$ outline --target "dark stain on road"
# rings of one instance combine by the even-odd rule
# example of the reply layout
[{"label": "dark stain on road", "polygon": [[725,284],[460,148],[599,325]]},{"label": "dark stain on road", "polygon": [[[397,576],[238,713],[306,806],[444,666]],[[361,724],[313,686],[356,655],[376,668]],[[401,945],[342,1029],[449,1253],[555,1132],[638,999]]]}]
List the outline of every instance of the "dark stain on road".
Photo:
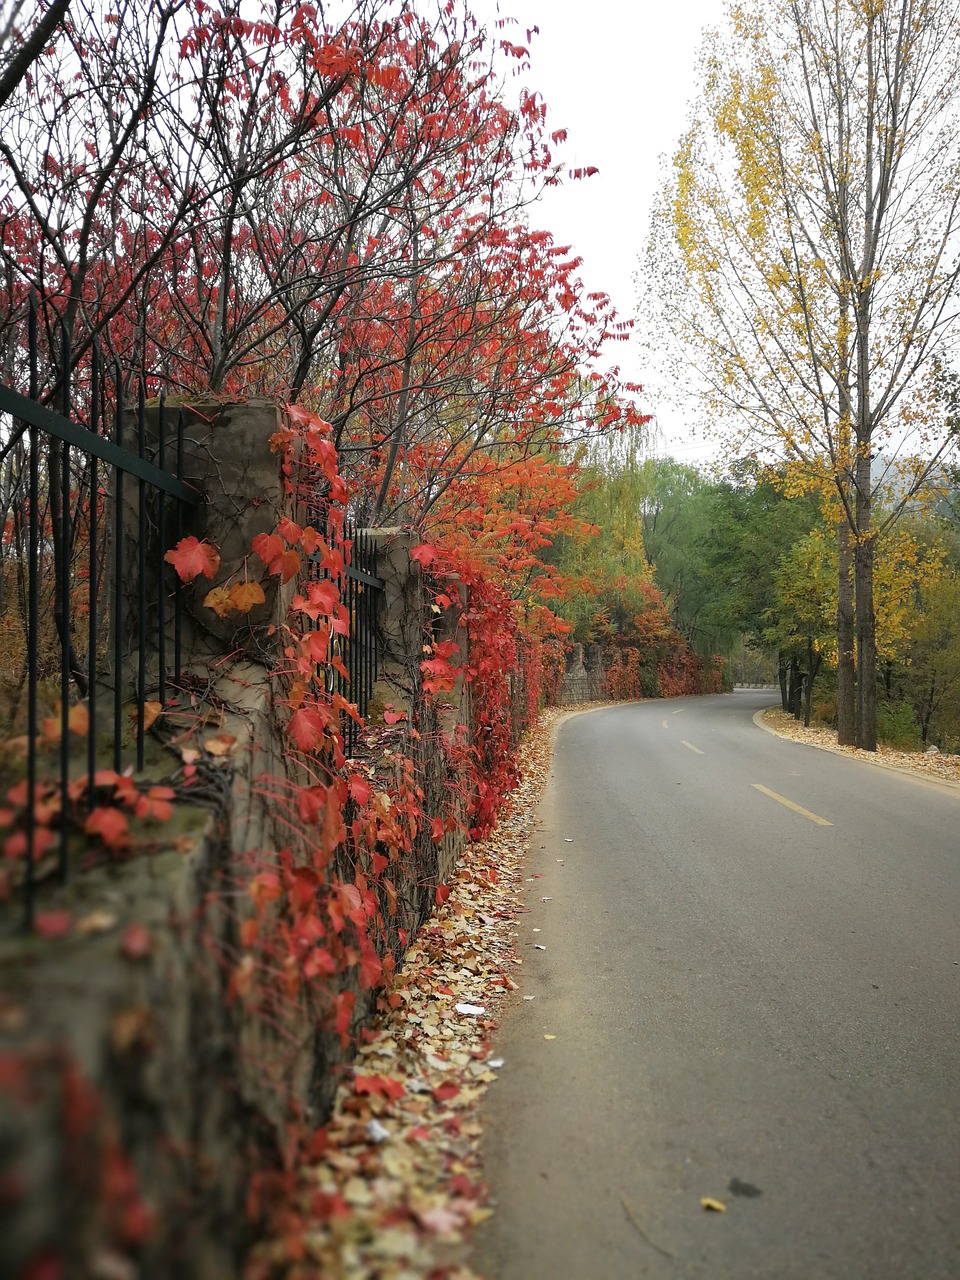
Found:
[{"label": "dark stain on road", "polygon": [[741,1181],[738,1177],[733,1177],[728,1184],[728,1189],[732,1195],[747,1198],[755,1198],[762,1195],[762,1190],[751,1183]]}]

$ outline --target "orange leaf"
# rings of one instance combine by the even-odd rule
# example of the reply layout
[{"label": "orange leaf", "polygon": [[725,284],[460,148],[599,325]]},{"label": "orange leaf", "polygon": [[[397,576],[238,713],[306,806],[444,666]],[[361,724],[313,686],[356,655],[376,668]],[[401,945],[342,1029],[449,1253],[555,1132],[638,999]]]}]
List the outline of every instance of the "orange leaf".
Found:
[{"label": "orange leaf", "polygon": [[245,580],[243,582],[235,584],[230,593],[234,608],[241,613],[247,613],[255,606],[265,603],[265,594],[259,583]]},{"label": "orange leaf", "polygon": [[232,591],[221,586],[211,589],[204,598],[203,604],[214,611],[219,617],[224,618],[230,613],[234,611],[234,605]]},{"label": "orange leaf", "polygon": [[89,715],[87,703],[78,702],[71,706],[68,713],[68,726],[71,731],[82,736],[87,734],[89,730]]},{"label": "orange leaf", "polygon": [[210,754],[219,757],[223,757],[229,755],[235,747],[238,739],[232,735],[222,733],[214,737],[204,740],[203,745],[206,751]]},{"label": "orange leaf", "polygon": [[199,541],[196,537],[190,536],[180,540],[176,547],[165,554],[165,561],[172,564],[183,582],[189,582],[200,575],[210,578],[214,577],[220,566],[220,557],[218,551],[208,543]]},{"label": "orange leaf", "polygon": [[163,713],[163,703],[156,701],[146,701],[143,705],[143,726],[145,731],[150,729],[152,726]]}]

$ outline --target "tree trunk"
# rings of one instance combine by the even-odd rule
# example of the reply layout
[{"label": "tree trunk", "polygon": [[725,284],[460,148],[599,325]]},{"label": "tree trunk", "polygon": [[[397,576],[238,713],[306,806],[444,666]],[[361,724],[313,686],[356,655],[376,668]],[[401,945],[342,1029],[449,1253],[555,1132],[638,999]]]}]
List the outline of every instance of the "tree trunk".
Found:
[{"label": "tree trunk", "polygon": [[813,685],[821,663],[821,654],[815,651],[812,637],[807,638],[807,676],[804,688],[804,724],[806,728],[810,726],[812,706],[812,693]]},{"label": "tree trunk", "polygon": [[785,712],[789,710],[789,706],[787,682],[787,661],[782,651],[778,651],[778,680],[780,689],[782,710]]},{"label": "tree trunk", "polygon": [[839,527],[839,567],[837,624],[838,646],[837,708],[838,744],[843,745],[856,745],[855,645],[855,626],[854,585],[851,571],[853,559],[850,528],[844,518]]}]

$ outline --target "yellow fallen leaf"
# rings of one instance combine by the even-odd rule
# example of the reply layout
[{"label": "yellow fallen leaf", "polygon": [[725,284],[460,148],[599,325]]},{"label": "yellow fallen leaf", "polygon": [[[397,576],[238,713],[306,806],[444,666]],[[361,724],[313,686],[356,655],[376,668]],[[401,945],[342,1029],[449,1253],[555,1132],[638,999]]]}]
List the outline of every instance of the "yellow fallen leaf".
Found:
[{"label": "yellow fallen leaf", "polygon": [[703,1197],[700,1202],[703,1209],[714,1212],[726,1212],[726,1207],[724,1203],[714,1198],[708,1197]]},{"label": "yellow fallen leaf", "polygon": [[544,1040],[554,1040],[557,1038],[556,1035],[546,1034],[544,1036]]}]

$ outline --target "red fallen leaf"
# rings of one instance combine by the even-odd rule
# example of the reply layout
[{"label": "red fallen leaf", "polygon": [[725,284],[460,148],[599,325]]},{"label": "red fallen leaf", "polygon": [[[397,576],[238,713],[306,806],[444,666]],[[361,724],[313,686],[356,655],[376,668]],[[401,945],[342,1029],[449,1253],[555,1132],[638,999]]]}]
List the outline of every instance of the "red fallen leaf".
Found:
[{"label": "red fallen leaf", "polygon": [[317,1129],[312,1135],[306,1145],[304,1153],[308,1162],[313,1162],[321,1160],[325,1154],[328,1143],[328,1132],[324,1129]]},{"label": "red fallen leaf", "polygon": [[310,1204],[311,1216],[321,1222],[327,1221],[339,1217],[349,1217],[353,1212],[339,1191],[329,1193],[317,1191],[311,1199]]},{"label": "red fallen leaf", "polygon": [[436,889],[435,900],[437,906],[442,906],[450,896],[450,886],[443,884],[438,884]]},{"label": "red fallen leaf", "polygon": [[113,849],[125,848],[130,845],[129,824],[125,814],[112,806],[101,806],[92,810],[85,822],[84,831],[89,835],[98,836],[107,847]]},{"label": "red fallen leaf", "polygon": [[408,1143],[427,1142],[431,1141],[431,1134],[424,1126],[416,1126],[406,1133],[405,1139]]},{"label": "red fallen leaf", "polygon": [[354,1089],[356,1094],[378,1094],[390,1100],[397,1101],[406,1094],[405,1087],[401,1081],[386,1076],[366,1076],[356,1075],[354,1082]]},{"label": "red fallen leaf", "polygon": [[423,568],[427,568],[437,557],[438,553],[437,548],[429,544],[421,543],[411,549],[410,553],[410,558],[420,564]]},{"label": "red fallen leaf", "polygon": [[73,925],[73,919],[69,912],[62,910],[51,910],[44,912],[38,913],[34,921],[34,930],[40,936],[50,940],[54,940],[65,936],[70,933]]},{"label": "red fallen leaf", "polygon": [[445,1102],[457,1097],[460,1091],[459,1086],[452,1082],[445,1082],[435,1087],[432,1091],[432,1095],[435,1101],[440,1102]]},{"label": "red fallen leaf", "polygon": [[151,954],[153,947],[153,939],[148,929],[142,923],[132,923],[125,931],[121,940],[120,947],[121,954],[126,958],[132,960],[139,960],[147,957]]},{"label": "red fallen leaf", "polygon": [[220,556],[217,550],[208,543],[199,541],[196,537],[190,536],[180,540],[176,547],[165,554],[165,561],[172,564],[182,581],[189,582],[201,575],[210,578],[214,577],[220,567]]},{"label": "red fallen leaf", "polygon": [[447,1184],[447,1188],[451,1194],[466,1199],[479,1199],[483,1192],[483,1187],[473,1181],[465,1174],[461,1173],[453,1176]]}]

